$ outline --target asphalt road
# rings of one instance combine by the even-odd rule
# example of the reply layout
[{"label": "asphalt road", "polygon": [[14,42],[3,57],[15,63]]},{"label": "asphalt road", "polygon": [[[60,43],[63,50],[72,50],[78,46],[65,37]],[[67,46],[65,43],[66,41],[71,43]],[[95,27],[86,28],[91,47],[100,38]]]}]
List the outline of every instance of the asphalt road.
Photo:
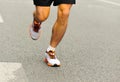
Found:
[{"label": "asphalt road", "polygon": [[32,0],[0,0],[0,82],[120,82],[120,26],[120,0],[77,0],[77,5],[73,6],[71,11],[68,28],[64,38],[60,44],[57,48],[57,55],[61,62],[62,66],[57,68],[48,67],[43,61],[45,51],[49,44],[52,26],[56,18],[57,7],[51,6],[51,11],[50,16],[47,21],[43,23],[42,27],[42,33],[41,37],[38,41],[34,41],[29,37],[28,28],[29,25],[32,21],[32,13],[34,9],[34,5],[32,4]]}]

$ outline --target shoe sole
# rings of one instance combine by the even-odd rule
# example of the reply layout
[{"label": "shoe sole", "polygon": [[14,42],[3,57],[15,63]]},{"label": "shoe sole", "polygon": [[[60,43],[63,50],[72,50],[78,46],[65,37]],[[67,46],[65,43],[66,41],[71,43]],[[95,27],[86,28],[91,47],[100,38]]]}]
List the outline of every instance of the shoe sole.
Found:
[{"label": "shoe sole", "polygon": [[34,40],[38,40],[41,34],[41,30],[39,31],[39,35],[37,39],[32,38],[31,33],[32,23],[29,27],[29,34],[33,41]]},{"label": "shoe sole", "polygon": [[46,58],[45,57],[44,62],[50,67],[60,67],[62,65],[53,64],[55,65],[50,64]]}]

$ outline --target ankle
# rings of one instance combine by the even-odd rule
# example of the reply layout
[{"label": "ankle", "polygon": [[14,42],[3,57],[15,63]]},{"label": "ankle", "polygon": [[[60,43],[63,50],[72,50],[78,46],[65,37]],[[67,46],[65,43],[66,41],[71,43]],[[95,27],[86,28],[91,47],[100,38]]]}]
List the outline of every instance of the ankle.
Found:
[{"label": "ankle", "polygon": [[34,19],[33,22],[33,28],[34,26],[33,30],[36,32],[38,32],[40,28],[41,22],[39,22]]},{"label": "ankle", "polygon": [[47,52],[52,51],[54,52],[55,50],[55,48],[50,45],[49,46],[47,49]]}]

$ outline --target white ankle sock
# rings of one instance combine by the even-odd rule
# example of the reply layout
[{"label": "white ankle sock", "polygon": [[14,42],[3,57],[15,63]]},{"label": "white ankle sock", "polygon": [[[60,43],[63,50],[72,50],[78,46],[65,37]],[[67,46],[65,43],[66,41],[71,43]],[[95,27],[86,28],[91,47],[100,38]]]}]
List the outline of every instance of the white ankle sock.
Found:
[{"label": "white ankle sock", "polygon": [[55,48],[49,45],[48,49],[47,47],[47,52],[51,51],[49,50],[55,51]]}]

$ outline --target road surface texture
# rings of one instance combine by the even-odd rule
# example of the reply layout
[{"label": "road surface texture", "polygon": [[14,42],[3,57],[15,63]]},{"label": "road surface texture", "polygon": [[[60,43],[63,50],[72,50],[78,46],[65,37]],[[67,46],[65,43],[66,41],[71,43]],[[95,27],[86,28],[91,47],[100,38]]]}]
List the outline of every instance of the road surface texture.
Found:
[{"label": "road surface texture", "polygon": [[57,55],[61,62],[62,66],[58,68],[48,67],[43,61],[45,51],[49,44],[50,39],[51,35],[52,26],[56,18],[57,7],[51,6],[51,11],[50,16],[47,21],[42,24],[42,31],[41,38],[37,41],[33,41],[30,37],[28,31],[28,27],[32,21],[32,13],[35,8],[31,0],[0,0],[0,82],[120,82],[120,1],[118,0],[77,0],[77,4],[74,6],[72,8],[69,20],[68,28],[64,38],[60,44],[57,48]]}]

